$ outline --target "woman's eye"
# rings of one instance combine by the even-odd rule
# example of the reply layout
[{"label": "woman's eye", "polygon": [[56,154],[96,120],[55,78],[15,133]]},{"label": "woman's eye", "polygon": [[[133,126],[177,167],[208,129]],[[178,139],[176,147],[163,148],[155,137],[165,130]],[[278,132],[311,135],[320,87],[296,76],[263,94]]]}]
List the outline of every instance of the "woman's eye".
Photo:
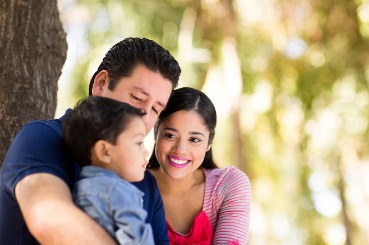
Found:
[{"label": "woman's eye", "polygon": [[201,139],[197,138],[190,138],[190,141],[194,143],[197,143],[203,141]]},{"label": "woman's eye", "polygon": [[169,139],[174,139],[175,137],[175,135],[173,134],[168,133],[164,133],[164,136]]}]

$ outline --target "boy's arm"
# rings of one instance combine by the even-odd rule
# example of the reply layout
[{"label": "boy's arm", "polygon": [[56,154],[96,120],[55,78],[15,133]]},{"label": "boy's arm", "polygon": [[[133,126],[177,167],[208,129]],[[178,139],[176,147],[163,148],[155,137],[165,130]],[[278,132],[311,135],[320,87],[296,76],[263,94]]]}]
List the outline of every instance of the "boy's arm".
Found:
[{"label": "boy's arm", "polygon": [[32,235],[42,244],[66,244],[70,245],[77,244],[116,244],[107,232],[86,214],[74,205],[69,188],[63,181],[54,175],[43,173],[36,173],[23,178],[16,186],[15,191],[15,195],[26,223]]}]

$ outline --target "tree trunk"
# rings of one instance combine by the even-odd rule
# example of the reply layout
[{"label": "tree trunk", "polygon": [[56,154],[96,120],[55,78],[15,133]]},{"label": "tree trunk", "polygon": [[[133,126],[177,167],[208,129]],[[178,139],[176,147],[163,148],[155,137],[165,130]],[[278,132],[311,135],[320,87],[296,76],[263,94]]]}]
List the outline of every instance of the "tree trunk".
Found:
[{"label": "tree trunk", "polygon": [[342,218],[342,222],[345,228],[346,234],[346,238],[345,245],[352,245],[353,243],[352,234],[354,229],[353,228],[352,223],[349,216],[349,207],[346,196],[346,187],[345,183],[344,178],[345,169],[343,159],[340,159],[338,163],[337,170],[336,168],[337,173],[338,181],[337,187],[339,191],[339,195],[341,200],[342,205],[341,212]]},{"label": "tree trunk", "polygon": [[237,35],[236,31],[237,17],[234,8],[233,0],[222,0],[221,3],[225,11],[223,19],[222,31],[223,35],[223,64],[224,74],[226,89],[228,97],[231,102],[231,106],[230,119],[232,124],[233,134],[234,153],[235,159],[234,165],[236,166],[245,172],[249,172],[247,159],[244,150],[245,149],[240,120],[242,89],[243,85],[240,60],[237,49]]},{"label": "tree trunk", "polygon": [[2,164],[6,152],[11,142],[15,135],[24,124],[32,120],[38,119],[53,118],[55,113],[57,100],[57,84],[66,56],[67,46],[66,39],[66,35],[61,24],[56,0],[2,0],[0,3],[0,57],[1,57],[0,68],[0,164]]}]

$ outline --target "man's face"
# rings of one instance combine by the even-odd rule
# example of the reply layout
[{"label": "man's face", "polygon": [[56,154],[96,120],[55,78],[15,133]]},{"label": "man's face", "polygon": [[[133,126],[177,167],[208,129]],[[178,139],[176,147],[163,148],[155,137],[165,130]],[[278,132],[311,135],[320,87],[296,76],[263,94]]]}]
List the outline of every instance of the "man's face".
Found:
[{"label": "man's face", "polygon": [[103,96],[127,103],[146,112],[146,115],[143,116],[143,120],[145,124],[146,134],[148,134],[154,125],[159,115],[166,105],[172,91],[172,84],[170,80],[165,78],[158,72],[154,72],[142,65],[138,65],[133,71],[132,75],[121,79],[113,91],[108,89],[109,81],[107,71],[102,71],[96,76],[92,91],[93,96]]}]

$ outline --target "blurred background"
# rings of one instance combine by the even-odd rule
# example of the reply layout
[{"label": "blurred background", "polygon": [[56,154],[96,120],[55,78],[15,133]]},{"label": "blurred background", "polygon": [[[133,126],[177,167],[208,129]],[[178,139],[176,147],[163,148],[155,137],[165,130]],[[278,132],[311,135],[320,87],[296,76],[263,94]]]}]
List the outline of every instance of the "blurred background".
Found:
[{"label": "blurred background", "polygon": [[[361,0],[106,0],[58,0],[61,19],[67,34],[68,56],[59,81],[58,104],[56,117],[61,116],[66,109],[88,94],[87,85],[104,55],[113,44],[128,36],[146,37],[154,40],[170,51],[179,62],[183,70],[179,86],[191,86],[203,91],[214,101],[218,114],[218,124],[213,149],[217,163],[222,167],[233,165],[244,171],[250,178],[252,185],[252,200],[249,245],[296,245],[300,244],[355,245],[369,244],[369,146],[368,142],[369,96],[369,1]],[[153,138],[150,134],[147,141],[150,147]]]}]

